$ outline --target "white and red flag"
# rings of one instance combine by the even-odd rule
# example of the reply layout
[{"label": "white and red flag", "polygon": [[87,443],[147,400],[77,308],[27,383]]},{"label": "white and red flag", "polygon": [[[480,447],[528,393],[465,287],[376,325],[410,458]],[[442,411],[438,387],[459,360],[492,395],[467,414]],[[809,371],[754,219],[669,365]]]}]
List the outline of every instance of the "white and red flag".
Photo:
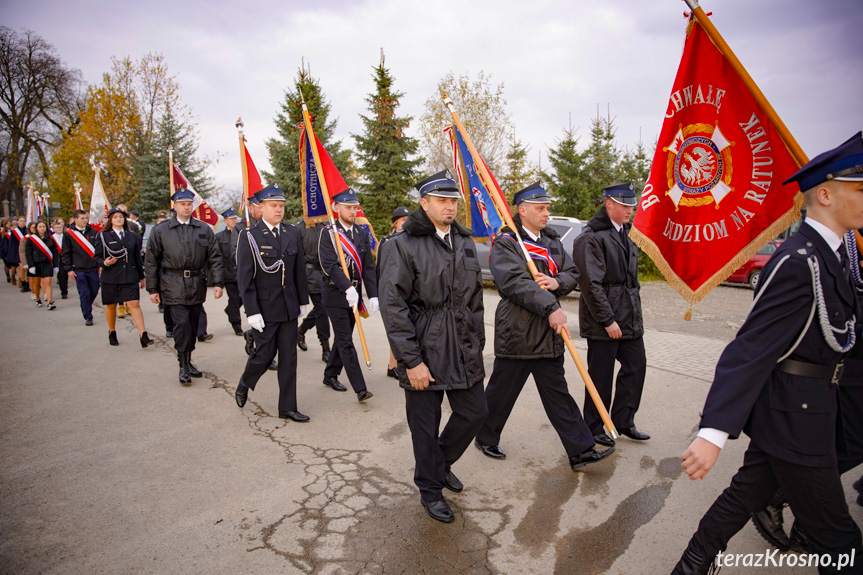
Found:
[{"label": "white and red flag", "polygon": [[111,205],[103,188],[100,177],[100,169],[94,168],[95,175],[93,189],[91,196],[89,214],[89,224],[97,230],[101,230],[107,221],[107,212],[111,209]]},{"label": "white and red flag", "polygon": [[174,191],[184,188],[194,193],[193,206],[193,216],[211,226],[215,226],[219,220],[219,216],[204,200],[193,187],[189,181],[181,171],[178,163],[173,163],[173,175]]},{"label": "white and red flag", "polygon": [[692,305],[700,300],[769,241],[798,219],[803,197],[794,186],[781,183],[798,169],[797,163],[765,110],[770,104],[756,98],[699,22],[693,19],[689,24],[682,58],[671,92],[648,181],[639,202],[630,236],[654,261],[669,283]]}]

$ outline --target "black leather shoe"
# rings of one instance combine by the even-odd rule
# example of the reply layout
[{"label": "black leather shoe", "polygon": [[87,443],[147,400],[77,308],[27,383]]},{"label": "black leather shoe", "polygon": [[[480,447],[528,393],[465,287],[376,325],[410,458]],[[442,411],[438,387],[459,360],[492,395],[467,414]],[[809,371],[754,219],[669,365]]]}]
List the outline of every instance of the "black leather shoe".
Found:
[{"label": "black leather shoe", "polygon": [[92,326],[94,325],[92,317],[91,319],[86,319],[85,321],[85,325],[88,326]]},{"label": "black leather shoe", "polygon": [[778,507],[771,504],[764,509],[751,514],[753,523],[759,533],[768,543],[782,551],[788,551],[791,547],[791,542],[786,534],[784,530],[783,522],[782,507]]},{"label": "black leather shoe", "polygon": [[810,548],[807,538],[797,529],[796,524],[792,526],[790,534],[790,550],[794,552],[806,554],[810,553]]},{"label": "black leather shoe", "polygon": [[297,338],[297,344],[298,348],[304,352],[308,350],[308,347],[305,340],[305,331],[299,330]]},{"label": "black leather shoe", "polygon": [[363,390],[359,392],[358,391],[357,396],[358,402],[363,402],[373,397],[373,393],[372,393],[367,390]]},{"label": "black leather shoe", "polygon": [[241,379],[237,386],[235,393],[235,399],[237,404],[241,409],[246,404],[248,396],[249,389],[244,383]]},{"label": "black leather shoe", "polygon": [[117,337],[116,331],[109,331],[109,344],[113,346],[117,346],[119,345]]},{"label": "black leather shoe", "polygon": [[194,378],[199,378],[203,376],[202,372],[195,367],[191,362],[191,352],[186,352],[186,362],[187,366],[190,376]]},{"label": "black leather shoe", "polygon": [[482,445],[479,441],[475,439],[475,443],[476,447],[480,450],[487,456],[494,459],[502,460],[506,458],[505,453],[500,450],[498,446],[494,445]]},{"label": "black leather shoe", "polygon": [[336,391],[343,392],[347,391],[346,387],[338,381],[337,377],[325,377],[323,381],[324,385],[329,387]]},{"label": "black leather shoe", "polygon": [[68,295],[66,294],[61,294],[61,299],[65,300],[68,299]]},{"label": "black leather shoe", "polygon": [[243,336],[245,334],[244,333],[241,326],[239,325],[232,325],[235,335],[239,336]]},{"label": "black leather shoe", "polygon": [[311,419],[309,417],[297,411],[290,411],[284,412],[280,411],[278,416],[282,419],[290,419],[296,422],[307,422]]},{"label": "black leather shoe", "polygon": [[464,487],[461,481],[453,474],[451,470],[445,472],[444,483],[445,487],[451,491],[458,493],[462,492]]},{"label": "black leather shoe", "polygon": [[191,376],[188,367],[188,362],[187,355],[182,352],[178,352],[179,372],[179,381],[181,385],[191,385]]},{"label": "black leather shoe", "polygon": [[142,348],[145,348],[151,345],[155,342],[149,338],[148,333],[145,331],[140,337],[140,341]]},{"label": "black leather shoe", "polygon": [[446,501],[442,499],[437,501],[427,502],[425,500],[421,500],[422,504],[429,516],[438,521],[445,523],[450,523],[454,521],[454,516],[449,506]]},{"label": "black leather shoe", "polygon": [[388,368],[387,371],[387,376],[396,379],[398,379],[398,375],[396,371],[396,368]]},{"label": "black leather shoe", "polygon": [[689,544],[679,561],[670,575],[709,575],[715,573],[714,556],[707,557],[699,545],[692,540],[690,540]]},{"label": "black leather shoe", "polygon": [[603,432],[594,436],[595,443],[599,444],[604,446],[611,447],[615,446],[615,440]]},{"label": "black leather shoe", "polygon": [[863,477],[854,482],[852,486],[858,494],[856,499],[857,505],[863,506]]},{"label": "black leather shoe", "polygon": [[643,441],[650,439],[650,435],[646,433],[640,432],[637,428],[633,426],[634,427],[623,429],[619,429],[618,432],[622,435],[634,440]]},{"label": "black leather shoe", "polygon": [[205,342],[209,341],[213,339],[213,334],[205,334],[202,336],[198,336],[197,339],[198,342]]},{"label": "black leather shoe", "polygon": [[166,338],[170,338],[169,339],[174,337],[173,331],[166,330]]},{"label": "black leather shoe", "polygon": [[272,371],[277,371],[278,367],[278,362],[274,359],[271,363],[268,369]]},{"label": "black leather shoe", "polygon": [[255,339],[252,335],[252,330],[243,333],[243,337],[246,341],[246,355],[252,355],[252,350],[255,349]]},{"label": "black leather shoe", "polygon": [[577,455],[570,458],[570,464],[573,471],[580,469],[587,465],[600,461],[613,453],[616,447],[611,447],[604,451],[598,451],[594,448],[591,448]]}]

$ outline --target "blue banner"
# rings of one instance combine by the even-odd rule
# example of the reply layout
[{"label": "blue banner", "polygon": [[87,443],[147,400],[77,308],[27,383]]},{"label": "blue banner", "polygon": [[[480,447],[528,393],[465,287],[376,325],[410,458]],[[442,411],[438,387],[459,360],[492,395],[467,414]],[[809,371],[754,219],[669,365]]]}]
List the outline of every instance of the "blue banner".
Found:
[{"label": "blue banner", "polygon": [[488,191],[483,184],[475,166],[475,162],[459,131],[454,127],[450,133],[454,133],[457,144],[459,161],[456,167],[460,175],[462,189],[470,208],[467,214],[468,224],[473,232],[475,241],[486,242],[494,238],[497,231],[503,226],[503,222]]}]

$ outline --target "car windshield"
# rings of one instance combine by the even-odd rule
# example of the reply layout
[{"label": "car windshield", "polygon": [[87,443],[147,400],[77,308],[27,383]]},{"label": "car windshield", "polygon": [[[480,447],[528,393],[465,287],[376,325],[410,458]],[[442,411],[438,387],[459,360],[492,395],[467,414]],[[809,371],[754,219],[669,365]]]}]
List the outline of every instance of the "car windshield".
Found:
[{"label": "car windshield", "polygon": [[765,245],[762,249],[757,252],[758,255],[768,255],[772,254],[776,251],[777,247],[775,243],[771,242]]}]

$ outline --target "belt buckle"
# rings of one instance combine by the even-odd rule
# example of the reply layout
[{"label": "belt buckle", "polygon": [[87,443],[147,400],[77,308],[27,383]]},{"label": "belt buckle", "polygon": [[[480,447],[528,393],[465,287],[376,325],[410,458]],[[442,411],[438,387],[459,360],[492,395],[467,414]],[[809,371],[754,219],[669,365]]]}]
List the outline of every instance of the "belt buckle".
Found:
[{"label": "belt buckle", "polygon": [[191,276],[191,271],[189,270],[183,270],[183,277],[186,278],[190,278]]},{"label": "belt buckle", "polygon": [[838,384],[843,374],[844,370],[844,361],[841,361],[835,366],[831,380],[831,383]]}]

